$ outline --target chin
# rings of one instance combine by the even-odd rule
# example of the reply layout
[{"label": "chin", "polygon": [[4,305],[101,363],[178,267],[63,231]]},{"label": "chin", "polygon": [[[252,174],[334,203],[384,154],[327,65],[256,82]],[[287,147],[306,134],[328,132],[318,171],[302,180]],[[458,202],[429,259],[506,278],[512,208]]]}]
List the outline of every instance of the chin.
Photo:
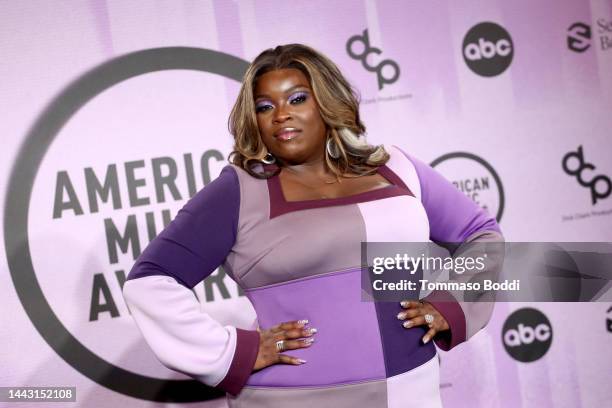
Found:
[{"label": "chin", "polygon": [[298,146],[285,146],[281,149],[277,150],[275,156],[283,161],[297,164],[306,161],[309,152]]}]

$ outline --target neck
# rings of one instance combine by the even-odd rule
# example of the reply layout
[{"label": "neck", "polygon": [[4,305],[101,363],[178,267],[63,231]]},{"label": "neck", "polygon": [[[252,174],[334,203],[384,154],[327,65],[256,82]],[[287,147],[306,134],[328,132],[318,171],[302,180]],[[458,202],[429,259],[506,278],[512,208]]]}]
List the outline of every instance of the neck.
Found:
[{"label": "neck", "polygon": [[323,157],[314,160],[297,164],[289,163],[288,162],[282,163],[282,167],[289,172],[299,176],[322,177],[328,176],[334,174],[328,169]]}]

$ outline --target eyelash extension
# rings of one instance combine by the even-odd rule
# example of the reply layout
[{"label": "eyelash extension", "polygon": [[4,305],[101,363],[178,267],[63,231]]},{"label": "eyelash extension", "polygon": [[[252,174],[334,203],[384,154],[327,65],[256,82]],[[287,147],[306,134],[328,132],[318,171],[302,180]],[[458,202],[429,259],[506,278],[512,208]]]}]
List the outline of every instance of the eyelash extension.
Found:
[{"label": "eyelash extension", "polygon": [[262,105],[256,105],[256,113],[259,113],[264,111],[268,109],[265,109],[272,106],[269,104],[264,104]]},{"label": "eyelash extension", "polygon": [[[307,100],[308,96],[309,95],[305,92],[296,92],[289,97],[289,103],[292,103],[296,101],[300,100],[302,100],[296,103],[303,103],[303,102]],[[256,113],[264,112],[265,111],[269,109],[266,109],[272,107],[272,105],[268,103],[264,104],[256,105]]]},{"label": "eyelash extension", "polygon": [[302,102],[298,102],[300,103],[304,102],[307,98],[307,93],[303,92],[298,92],[294,94],[289,98],[289,102],[291,103],[299,99],[303,98]]}]

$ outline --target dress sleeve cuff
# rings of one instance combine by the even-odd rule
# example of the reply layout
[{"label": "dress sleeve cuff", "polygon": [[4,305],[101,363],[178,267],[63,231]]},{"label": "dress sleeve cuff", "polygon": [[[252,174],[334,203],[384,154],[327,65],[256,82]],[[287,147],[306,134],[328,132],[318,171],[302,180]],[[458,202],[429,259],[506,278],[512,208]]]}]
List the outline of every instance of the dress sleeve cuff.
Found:
[{"label": "dress sleeve cuff", "polygon": [[426,296],[423,300],[428,302],[447,320],[450,330],[438,333],[434,336],[434,340],[437,346],[444,351],[448,351],[466,340],[466,318],[460,305],[450,293],[445,291],[433,291],[430,295]]},{"label": "dress sleeve cuff", "polygon": [[226,376],[217,386],[233,396],[238,395],[246,383],[254,367],[259,348],[259,332],[255,331],[245,330],[237,328],[236,331],[237,337],[236,348],[233,359]]}]

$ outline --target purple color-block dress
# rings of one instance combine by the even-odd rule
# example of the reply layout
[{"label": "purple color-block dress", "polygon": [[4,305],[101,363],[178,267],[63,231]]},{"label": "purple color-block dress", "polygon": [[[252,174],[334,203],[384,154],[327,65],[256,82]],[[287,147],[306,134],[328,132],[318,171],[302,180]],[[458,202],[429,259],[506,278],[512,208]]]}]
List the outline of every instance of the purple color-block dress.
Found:
[{"label": "purple color-block dress", "polygon": [[[228,392],[229,407],[423,407],[440,406],[438,367],[434,342],[423,344],[424,327],[404,329],[396,316],[401,309],[398,303],[361,302],[361,242],[447,242],[503,241],[496,221],[431,168],[392,146],[388,151],[392,158],[378,170],[393,185],[343,198],[287,202],[284,198],[278,176],[265,180],[256,179],[237,166],[227,165],[218,177],[189,201],[173,221],[142,253],[128,276],[123,292],[131,312],[150,347],[164,365]],[[200,306],[190,289],[220,266],[242,287],[255,308],[260,327],[267,328],[284,321],[307,319],[318,331],[315,343],[310,348],[288,351],[291,355],[308,360],[303,366],[275,365],[251,374],[258,350],[258,332],[221,325],[200,310]],[[488,320],[488,312],[475,304],[441,301],[435,293],[428,299],[445,317],[452,329],[434,339],[439,348],[448,350],[475,334]]]}]

